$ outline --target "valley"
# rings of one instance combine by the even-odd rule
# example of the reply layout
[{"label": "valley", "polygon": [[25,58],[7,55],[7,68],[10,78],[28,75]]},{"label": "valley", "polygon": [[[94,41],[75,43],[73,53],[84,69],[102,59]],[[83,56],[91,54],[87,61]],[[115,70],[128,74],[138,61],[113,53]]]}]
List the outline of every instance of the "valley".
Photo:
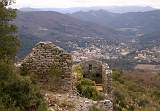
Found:
[{"label": "valley", "polygon": [[21,42],[23,43],[21,48],[18,53],[18,57],[22,58],[31,51],[31,49],[37,42],[42,41],[51,41],[60,46],[69,52],[72,52],[76,58],[82,57],[77,53],[82,53],[83,51],[87,55],[83,55],[82,58],[86,56],[92,58],[91,56],[86,53],[90,53],[95,52],[91,55],[96,55],[96,57],[93,57],[110,63],[111,67],[124,69],[133,68],[138,64],[160,64],[160,55],[159,50],[160,48],[159,41],[160,43],[159,30],[160,11],[158,10],[142,12],[115,13],[102,10],[90,10],[92,11],[83,12],[83,11],[70,14],[63,14],[58,12],[50,11],[18,11],[17,18],[15,22],[19,29],[19,33]]},{"label": "valley", "polygon": [[[94,5],[95,3],[99,3],[99,1],[83,1],[87,6],[82,3],[82,0],[67,1],[64,6],[63,0],[55,1],[64,8],[59,7],[57,3],[55,6],[53,0],[49,2],[47,0],[43,3],[34,1],[25,1],[26,5],[22,3],[23,7],[16,6],[15,1],[9,0],[2,0],[0,3],[0,111],[159,111],[160,109],[160,32],[160,10],[155,7],[153,9],[151,4],[148,6],[129,6],[127,5],[121,6],[119,1],[117,6],[102,6]],[[83,7],[75,7],[72,5],[79,6],[85,6]],[[48,4],[53,7],[44,6]],[[19,9],[13,9],[13,7],[17,8]],[[15,3],[15,6],[11,6]]]}]

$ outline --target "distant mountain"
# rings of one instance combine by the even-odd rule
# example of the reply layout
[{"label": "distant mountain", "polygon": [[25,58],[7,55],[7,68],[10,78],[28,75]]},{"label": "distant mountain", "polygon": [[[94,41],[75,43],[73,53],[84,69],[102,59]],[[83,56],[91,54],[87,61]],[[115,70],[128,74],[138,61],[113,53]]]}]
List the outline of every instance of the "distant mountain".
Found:
[{"label": "distant mountain", "polygon": [[114,28],[115,29],[122,30],[120,31],[125,31],[129,32],[130,31],[135,32],[140,34],[151,33],[156,31],[160,31],[160,10],[157,10],[145,12],[133,12],[125,13],[121,14],[113,13],[103,10],[97,10],[99,11],[94,11],[82,12],[82,11],[71,14],[69,15],[71,16],[84,21],[90,21],[90,22],[105,26]]},{"label": "distant mountain", "polygon": [[82,21],[78,19],[72,17],[68,15],[59,13],[57,12],[42,12],[38,11],[40,12],[18,12],[17,18],[15,22],[19,29],[19,32],[23,34],[25,33],[26,34],[33,35],[33,37],[37,37],[43,40],[52,40],[50,41],[56,40],[65,41],[77,39],[81,39],[83,37],[99,37],[107,39],[115,39],[119,38],[119,32],[111,28],[102,26],[99,25],[94,23]]},{"label": "distant mountain", "polygon": [[20,8],[19,10],[24,12],[37,11],[41,11],[37,8],[36,8],[24,7],[26,8]]},{"label": "distant mountain", "polygon": [[29,52],[32,46],[36,43],[40,41],[52,41],[56,43],[64,48],[68,47],[65,43],[69,41],[76,41],[76,43],[87,38],[93,39],[94,38],[103,38],[106,40],[126,40],[131,38],[132,37],[141,41],[141,43],[146,44],[151,41],[159,41],[160,36],[160,10],[156,10],[147,12],[132,12],[120,14],[116,13],[112,13],[104,10],[96,10],[98,11],[78,12],[71,14],[64,14],[52,11],[28,11],[24,12],[18,11],[17,16],[17,20],[16,18],[15,22],[18,27],[21,43],[22,41],[22,47],[19,54],[21,56]]},{"label": "distant mountain", "polygon": [[86,12],[92,10],[96,11],[99,10],[103,9],[104,10],[115,13],[119,13],[134,12],[143,12],[147,11],[156,10],[153,8],[148,6],[142,7],[144,6],[97,6],[93,7],[83,7],[67,8],[37,8],[39,9],[34,8],[36,9],[32,8],[27,7],[29,8],[22,8],[19,10],[24,11],[54,11],[62,13],[74,13],[80,11],[84,11]]},{"label": "distant mountain", "polygon": [[107,11],[115,13],[121,13],[134,12],[143,12],[155,10],[156,9],[149,6],[143,6],[145,7],[141,6],[110,6],[112,7],[107,7],[105,8],[105,7],[101,9],[104,9]]},{"label": "distant mountain", "polygon": [[51,12],[38,11],[26,12],[22,12],[18,11],[16,21],[15,19],[15,23],[18,27],[18,31],[20,36],[21,44],[22,42],[22,47],[19,54],[17,54],[21,56],[25,54],[30,50],[33,45],[39,41],[53,41],[54,43],[58,43],[62,46],[65,46],[62,48],[66,48],[65,43],[69,41],[77,41],[82,40],[87,37],[94,38],[103,38],[107,40],[117,40],[125,37],[122,33],[111,28],[104,26],[99,25],[94,23],[84,21],[77,19],[65,14],[62,14],[57,12],[49,11]]}]

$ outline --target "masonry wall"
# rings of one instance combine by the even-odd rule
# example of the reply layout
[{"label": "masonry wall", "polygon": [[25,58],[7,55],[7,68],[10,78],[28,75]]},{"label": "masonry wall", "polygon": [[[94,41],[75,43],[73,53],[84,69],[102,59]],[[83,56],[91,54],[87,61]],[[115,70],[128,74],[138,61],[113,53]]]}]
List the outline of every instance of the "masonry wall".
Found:
[{"label": "masonry wall", "polygon": [[112,70],[110,70],[108,64],[103,64],[102,67],[102,74],[103,72],[102,76],[103,82],[104,93],[108,94],[108,98],[107,96],[108,99],[112,99]]},{"label": "masonry wall", "polygon": [[96,82],[96,84],[102,84],[102,63],[100,61],[92,60],[87,60],[89,61],[85,61],[81,63],[81,65],[84,75],[83,74],[84,78],[88,78]]},{"label": "masonry wall", "polygon": [[[22,65],[21,66],[26,68],[29,72],[34,74],[38,77],[38,81],[44,89],[45,88],[46,88],[53,91],[60,92],[67,92],[72,91],[72,59],[71,55],[65,52],[64,51],[64,50],[50,42],[42,42],[38,43],[29,55],[22,61]],[[54,78],[52,79],[50,75],[50,74],[54,72],[50,72],[52,67],[52,66],[57,66],[59,69],[61,74],[58,75],[58,79],[55,80]],[[54,67],[55,68],[57,67]]]},{"label": "masonry wall", "polygon": [[[107,97],[105,97],[109,99],[112,98],[112,72],[109,67],[108,64],[104,63],[100,62],[102,61],[93,60],[89,60],[87,61],[83,61],[81,64],[83,70],[85,74],[86,79],[87,78],[91,78],[90,79],[96,82],[96,81],[98,77],[98,84],[103,84],[103,91],[106,95],[107,93]],[[92,69],[89,68],[90,64],[92,67]],[[99,74],[99,76],[96,75]],[[95,77],[96,79],[94,79]],[[93,75],[90,75],[91,74]]]}]

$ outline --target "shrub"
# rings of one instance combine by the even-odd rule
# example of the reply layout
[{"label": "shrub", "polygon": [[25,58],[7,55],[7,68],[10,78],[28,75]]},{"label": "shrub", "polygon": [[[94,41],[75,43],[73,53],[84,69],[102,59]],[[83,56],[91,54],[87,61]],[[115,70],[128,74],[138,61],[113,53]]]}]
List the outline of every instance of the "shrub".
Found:
[{"label": "shrub", "polygon": [[37,111],[46,111],[46,106],[43,99],[37,86],[32,84],[32,82],[30,79],[23,76],[18,75],[18,74],[15,69],[12,63],[7,63],[3,61],[1,61],[0,64],[0,80],[1,78],[0,85],[0,109],[4,109],[0,111],[27,111],[31,109],[35,109]]},{"label": "shrub", "polygon": [[97,106],[93,106],[88,110],[91,111],[102,111],[102,110],[96,107]]},{"label": "shrub", "polygon": [[87,79],[83,79],[77,83],[76,87],[81,96],[83,96],[87,98],[95,100],[99,97],[99,93],[96,89],[95,84],[96,83],[91,80]]},{"label": "shrub", "polygon": [[[156,110],[160,105],[159,96],[160,98],[159,88],[154,85],[156,84],[152,84],[156,81],[147,84],[146,86],[145,82],[148,81],[151,77],[144,76],[143,78],[146,78],[146,81],[141,81],[142,76],[139,76],[141,75],[134,73],[136,74],[132,75],[132,79],[129,73],[128,75],[128,71],[127,74],[121,74],[121,76],[119,71],[113,71],[113,77],[114,75],[113,82],[113,100],[114,110],[117,111],[138,111],[142,110],[143,111],[147,111]],[[126,82],[120,82],[121,80]],[[152,77],[153,79],[153,76]],[[141,79],[138,79],[139,78]]]},{"label": "shrub", "polygon": [[2,86],[1,85],[4,85],[9,82],[15,79],[16,78],[14,66],[10,63],[6,63],[5,61],[1,60],[0,59],[0,89]]},{"label": "shrub", "polygon": [[29,75],[29,70],[28,72],[27,65],[26,67],[23,63],[22,66],[20,68],[20,73],[22,76],[26,76]]},{"label": "shrub", "polygon": [[14,81],[6,85],[1,92],[1,95],[2,101],[5,105],[6,106],[10,106],[14,104],[16,107],[20,108],[21,111],[24,111],[29,109],[32,108],[36,109],[38,111],[41,109],[41,105],[44,105],[43,98],[39,92],[39,91],[36,86],[32,85],[31,82],[25,79],[21,79],[21,80]]},{"label": "shrub", "polygon": [[83,79],[83,70],[81,66],[82,65],[77,65],[73,66],[73,73],[74,73],[77,80],[79,80]]}]

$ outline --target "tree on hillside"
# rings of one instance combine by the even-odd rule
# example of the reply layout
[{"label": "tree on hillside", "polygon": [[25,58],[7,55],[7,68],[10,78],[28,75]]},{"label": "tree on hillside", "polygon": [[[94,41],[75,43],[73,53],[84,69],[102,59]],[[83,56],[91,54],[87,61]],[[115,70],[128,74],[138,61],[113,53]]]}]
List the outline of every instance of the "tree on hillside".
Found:
[{"label": "tree on hillside", "polygon": [[15,9],[7,8],[6,7],[10,5],[14,1],[8,0],[2,0],[0,3],[0,59],[13,59],[15,57],[17,49],[19,45],[19,44],[16,34],[16,27],[15,25],[11,23],[14,18],[15,20],[16,15],[16,11]]},{"label": "tree on hillside", "polygon": [[44,102],[44,100],[41,94],[40,93],[39,89],[36,84],[33,84],[29,77],[25,77],[21,76],[20,75],[14,66],[13,62],[16,54],[17,49],[19,45],[19,42],[16,35],[16,28],[15,24],[14,26],[12,21],[16,16],[16,10],[8,8],[6,7],[13,3],[13,1],[11,0],[0,0],[0,111],[47,111],[47,108]]}]

